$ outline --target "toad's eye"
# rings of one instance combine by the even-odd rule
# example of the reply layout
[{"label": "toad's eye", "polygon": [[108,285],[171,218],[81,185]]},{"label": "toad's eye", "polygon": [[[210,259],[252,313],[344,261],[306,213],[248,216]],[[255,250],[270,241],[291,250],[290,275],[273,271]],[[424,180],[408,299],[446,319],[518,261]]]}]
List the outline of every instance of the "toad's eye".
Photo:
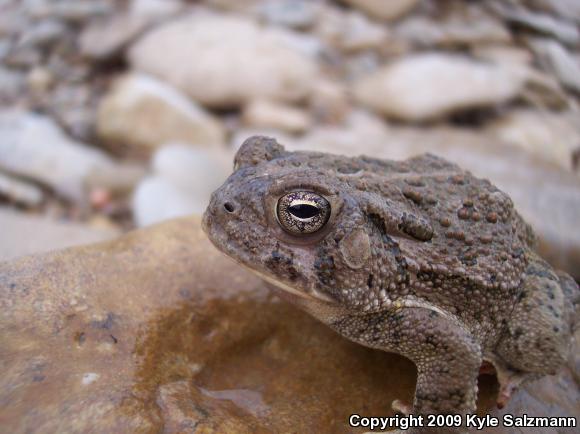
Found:
[{"label": "toad's eye", "polygon": [[321,229],[327,222],[329,218],[331,209],[329,202],[322,196],[312,192],[304,191],[294,191],[283,196],[278,200],[276,212],[278,220],[283,229],[293,234],[311,234]]}]

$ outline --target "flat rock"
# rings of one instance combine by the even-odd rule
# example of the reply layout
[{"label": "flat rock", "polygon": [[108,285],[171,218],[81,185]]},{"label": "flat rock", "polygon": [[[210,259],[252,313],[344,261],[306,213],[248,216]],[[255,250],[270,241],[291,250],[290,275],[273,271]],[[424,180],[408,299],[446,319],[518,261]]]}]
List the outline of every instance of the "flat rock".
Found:
[{"label": "flat rock", "polygon": [[135,148],[135,151],[147,152],[165,143],[176,141],[204,146],[214,146],[222,144],[225,140],[225,132],[220,122],[199,105],[192,101],[172,86],[151,76],[138,73],[131,73],[118,80],[108,94],[101,100],[97,120],[97,130],[101,138],[113,146],[117,144]]},{"label": "flat rock", "polygon": [[145,35],[129,50],[129,59],[134,68],[161,78],[177,87],[202,104],[213,107],[228,107],[237,106],[252,99],[262,97],[291,101],[301,100],[309,94],[317,69],[315,62],[283,42],[281,35],[288,31],[281,29],[273,30],[261,27],[246,18],[197,13],[165,24]]},{"label": "flat rock", "polygon": [[410,121],[421,121],[441,117],[457,111],[478,107],[494,106],[503,103],[517,96],[525,84],[525,76],[520,71],[485,62],[480,62],[456,55],[431,53],[406,56],[393,62],[368,75],[361,77],[354,85],[353,89],[356,99],[363,105],[387,116]]},{"label": "flat rock", "polygon": [[383,0],[341,0],[345,3],[351,6],[359,9],[373,18],[380,20],[395,20],[405,15],[415,8],[419,0],[390,0],[386,2]]},{"label": "flat rock", "polygon": [[[270,295],[261,281],[214,249],[201,232],[198,218],[186,218],[138,231],[109,242],[24,258],[0,265],[0,354],[5,365],[0,373],[3,429],[10,433],[62,432],[271,433],[287,432],[348,433],[364,431],[347,427],[349,414],[393,416],[388,404],[395,398],[411,399],[416,375],[413,365],[404,358],[351,343],[306,314]],[[560,375],[532,383],[519,392],[504,411],[537,415],[578,415],[579,390],[567,368]],[[481,376],[478,404],[480,413],[488,412],[498,388],[491,376]],[[507,434],[507,428],[493,431]]]},{"label": "flat rock", "polygon": [[0,225],[2,232],[0,247],[0,261],[4,261],[21,256],[50,251],[78,245],[103,241],[117,237],[120,232],[113,230],[98,229],[87,225],[75,223],[58,221],[49,218],[20,213],[5,207],[0,207]]},{"label": "flat rock", "polygon": [[140,171],[118,165],[102,151],[92,148],[68,138],[56,123],[47,116],[15,109],[0,111],[0,169],[30,178],[48,186],[64,197],[76,201],[84,201],[88,189],[101,185],[101,181],[114,189],[125,189],[134,184],[140,176]]}]

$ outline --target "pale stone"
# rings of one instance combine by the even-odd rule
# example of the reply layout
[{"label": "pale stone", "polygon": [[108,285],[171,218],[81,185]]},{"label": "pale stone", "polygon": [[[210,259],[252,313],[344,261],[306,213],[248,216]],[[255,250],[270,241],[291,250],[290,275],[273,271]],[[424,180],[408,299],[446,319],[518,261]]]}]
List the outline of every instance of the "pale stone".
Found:
[{"label": "pale stone", "polygon": [[316,75],[317,67],[314,61],[281,43],[278,35],[285,30],[262,28],[246,18],[199,13],[170,22],[148,33],[130,49],[129,58],[134,68],[164,79],[185,92],[195,100],[212,107],[227,107],[238,106],[252,99],[261,97],[292,101],[304,99],[311,90],[311,84]]},{"label": "pale stone", "polygon": [[147,27],[149,21],[140,16],[131,14],[119,14],[114,16],[109,20],[95,22],[84,28],[79,39],[79,45],[81,53],[88,58],[98,60],[106,60],[119,55],[127,46],[132,41]]},{"label": "pale stone", "polygon": [[132,174],[139,175],[131,170],[131,176],[126,176],[127,172],[103,152],[74,141],[67,137],[53,120],[43,115],[17,110],[5,110],[0,113],[0,168],[38,181],[49,186],[62,196],[77,201],[85,200],[87,189],[96,186],[90,181],[98,178],[97,173],[118,174],[118,178],[113,182],[125,184],[116,186],[122,189],[136,181]]},{"label": "pale stone", "polygon": [[343,29],[343,35],[339,42],[340,47],[347,51],[354,51],[378,48],[387,41],[388,35],[386,27],[374,23],[368,20],[362,15],[352,13],[347,15]]},{"label": "pale stone", "polygon": [[568,21],[562,18],[556,18],[547,14],[537,13],[521,8],[513,8],[505,4],[497,2],[493,4],[494,9],[499,13],[507,20],[511,22],[528,28],[538,33],[552,36],[567,44],[575,46],[580,43],[580,32],[575,24]]},{"label": "pale stone", "polygon": [[344,125],[335,126],[331,125],[327,126],[318,126],[298,141],[288,143],[290,149],[311,149],[324,152],[335,153],[349,155],[356,155],[363,154],[374,155],[378,149],[382,149],[388,139],[389,129],[387,124],[379,117],[363,110],[357,110],[350,113],[345,120]]},{"label": "pale stone", "polygon": [[502,23],[485,14],[481,10],[472,8],[464,13],[453,14],[439,21],[425,17],[418,16],[407,19],[397,26],[395,30],[395,35],[409,41],[416,45],[425,47],[440,46],[447,47],[495,43],[506,44],[511,40],[510,33]]},{"label": "pale stone", "polygon": [[146,150],[153,149],[167,142],[178,141],[197,145],[210,146],[222,144],[225,139],[225,133],[219,121],[176,89],[169,85],[148,75],[132,73],[123,77],[116,82],[112,89],[102,100],[99,107],[97,122],[97,130],[101,138],[107,142],[118,143]]},{"label": "pale stone", "polygon": [[319,39],[309,33],[293,31],[282,28],[270,27],[268,29],[272,44],[275,44],[307,57],[312,61],[317,62],[319,58],[327,49]]},{"label": "pale stone", "polygon": [[175,187],[170,181],[156,176],[145,178],[137,187],[134,193],[132,201],[133,217],[135,222],[138,227],[146,226],[176,217],[202,213],[205,205],[187,192]]},{"label": "pale stone", "polygon": [[61,21],[53,19],[48,19],[41,21],[27,29],[27,31],[22,33],[18,43],[18,47],[34,47],[45,48],[63,39],[67,30],[65,25]]},{"label": "pale stone", "polygon": [[503,141],[523,148],[539,156],[547,161],[557,164],[566,170],[579,170],[573,167],[573,155],[580,151],[580,114],[576,112],[557,113],[535,110],[520,110],[511,112],[489,125],[488,130],[493,136]]},{"label": "pale stone", "polygon": [[320,122],[325,123],[330,123],[334,124],[341,123],[346,117],[351,109],[349,95],[346,86],[340,81],[323,78],[315,82],[314,87],[309,98],[309,104],[314,118]]},{"label": "pale stone", "polygon": [[43,94],[47,92],[54,84],[55,78],[51,72],[47,68],[39,67],[35,67],[28,73],[27,80],[27,85],[31,91],[37,94]]},{"label": "pale stone", "polygon": [[205,1],[209,6],[226,11],[231,11],[241,13],[246,13],[249,11],[253,12],[259,8],[263,2],[263,0],[207,0]]},{"label": "pale stone", "polygon": [[395,20],[405,15],[415,8],[419,0],[387,0],[389,1],[381,0],[341,0],[345,3],[351,6],[359,9],[375,19],[384,20]]},{"label": "pale stone", "polygon": [[537,106],[558,111],[567,109],[574,107],[574,103],[569,94],[562,87],[557,79],[551,75],[544,73],[533,68],[529,68],[523,72],[526,74],[526,86],[521,95],[522,100],[531,106]]},{"label": "pale stone", "polygon": [[[12,47],[12,43],[8,40],[4,39],[0,39],[0,61],[3,61],[8,55]],[[0,29],[0,33],[1,35],[1,31]],[[1,22],[0,25],[1,27]]]},{"label": "pale stone", "polygon": [[10,69],[0,66],[0,99],[5,100],[11,100],[20,97],[25,86],[25,78],[23,74],[15,70]]},{"label": "pale stone", "polygon": [[182,0],[131,0],[128,8],[130,15],[137,16],[153,21],[158,21],[175,15],[183,10],[185,5]]},{"label": "pale stone", "polygon": [[372,49],[378,49],[387,43],[389,34],[387,28],[384,24],[374,22],[361,13],[355,10],[351,11],[346,11],[333,7],[328,6],[322,9],[315,30],[316,34],[330,45],[346,52],[354,52]]},{"label": "pale stone", "polygon": [[102,241],[114,238],[119,235],[119,231],[114,229],[97,229],[83,224],[68,222],[57,221],[49,218],[20,213],[5,207],[0,207],[0,225],[2,232],[0,246],[0,261],[4,261],[25,255],[47,252],[72,246]]},{"label": "pale stone", "polygon": [[141,182],[134,193],[132,201],[133,215],[138,226],[145,226],[168,219],[193,214],[201,214],[207,205],[212,191],[216,189],[224,181],[231,166],[232,153],[225,151],[208,151],[181,144],[172,144],[160,148],[156,153],[152,162],[153,174]]},{"label": "pale stone", "polygon": [[207,150],[194,148],[185,144],[173,143],[165,146],[158,150],[154,156],[151,164],[154,173],[169,181],[177,187],[192,194],[202,202],[208,199],[211,192],[222,184],[231,168],[233,159],[233,152],[226,149],[219,149]]},{"label": "pale stone", "polygon": [[32,16],[36,18],[44,18],[48,17],[55,18],[59,18],[73,23],[80,24],[92,18],[109,15],[113,12],[113,3],[107,0],[61,0],[57,1],[47,0],[35,0],[27,3],[27,12]]},{"label": "pale stone", "polygon": [[80,50],[82,54],[92,59],[103,61],[121,55],[128,45],[152,25],[176,15],[183,9],[184,5],[180,0],[132,0],[129,4],[126,12],[118,13],[107,19],[94,21],[83,29],[79,40]]},{"label": "pale stone", "polygon": [[360,103],[387,116],[412,121],[420,121],[441,117],[460,110],[502,104],[516,97],[525,84],[525,76],[518,71],[487,63],[475,61],[456,55],[429,53],[408,56],[394,62],[367,76],[360,78],[354,85],[354,95]]},{"label": "pale stone", "polygon": [[580,92],[580,62],[572,56],[569,51],[556,41],[548,39],[538,39],[531,42],[532,48],[545,68],[553,73],[563,85],[573,91]]},{"label": "pale stone", "polygon": [[306,131],[311,125],[311,119],[307,112],[298,108],[271,101],[263,100],[254,100],[245,107],[242,116],[245,123],[250,127],[263,128],[273,128],[292,133],[300,133]]},{"label": "pale stone", "polygon": [[578,23],[580,23],[580,3],[576,0],[528,0],[528,3],[532,4],[534,7],[545,10],[547,12],[558,15],[561,17],[568,19],[574,19]]},{"label": "pale stone", "polygon": [[259,7],[258,12],[263,19],[270,24],[275,25],[279,25],[293,28],[302,29],[310,27],[316,19],[318,11],[318,5],[314,2],[303,0],[267,0]]},{"label": "pale stone", "polygon": [[516,76],[525,78],[525,85],[518,97],[523,101],[532,106],[538,106],[558,110],[566,109],[570,107],[570,99],[555,77],[537,69],[533,66],[534,58],[533,54],[528,50],[506,46],[477,47],[473,51],[474,56],[484,61],[493,63],[506,69]]},{"label": "pale stone", "polygon": [[527,67],[533,62],[534,56],[529,50],[506,45],[487,44],[485,45],[478,45],[472,48],[473,55],[480,59],[495,63],[506,65],[513,65]]},{"label": "pale stone", "polygon": [[6,175],[0,172],[0,196],[4,196],[17,203],[29,206],[38,206],[42,201],[44,196],[42,190],[36,186],[32,184]]}]

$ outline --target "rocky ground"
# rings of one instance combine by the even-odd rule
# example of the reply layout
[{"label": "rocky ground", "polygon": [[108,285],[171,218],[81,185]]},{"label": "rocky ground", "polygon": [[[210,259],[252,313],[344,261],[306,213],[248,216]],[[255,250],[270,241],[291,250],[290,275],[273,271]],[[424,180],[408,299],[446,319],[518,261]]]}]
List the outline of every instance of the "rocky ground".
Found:
[{"label": "rocky ground", "polygon": [[427,150],[455,160],[478,175],[488,177],[513,196],[518,208],[541,235],[543,253],[555,264],[580,277],[580,181],[580,119],[578,105],[580,90],[580,3],[571,0],[471,1],[399,0],[344,0],[338,1],[238,0],[0,0],[0,200],[3,207],[17,210],[0,212],[0,225],[22,217],[23,227],[2,235],[4,244],[13,246],[10,254],[0,251],[0,258],[52,247],[49,243],[27,243],[22,228],[35,218],[59,239],[74,243],[58,223],[69,222],[90,232],[116,233],[169,218],[203,211],[209,194],[228,173],[235,148],[251,133],[272,134],[291,149],[313,149],[350,154],[364,153],[389,158],[402,158]]},{"label": "rocky ground", "polygon": [[[491,180],[511,195],[518,209],[540,235],[542,255],[580,280],[580,3],[576,0],[461,1],[445,0],[199,0],[0,0],[0,259],[112,238],[108,243],[0,263],[0,361],[0,418],[9,432],[289,432],[350,432],[344,420],[353,409],[365,414],[386,414],[391,399],[412,396],[416,372],[406,359],[353,345],[305,315],[272,297],[261,283],[210,248],[195,217],[169,222],[116,238],[125,231],[173,217],[201,213],[212,190],[228,175],[235,150],[248,135],[259,133],[275,136],[290,149],[307,149],[399,159],[425,151],[440,154]],[[502,412],[578,416],[579,334],[569,365],[560,374],[526,386]],[[479,412],[492,411],[496,382],[482,377]]]}]

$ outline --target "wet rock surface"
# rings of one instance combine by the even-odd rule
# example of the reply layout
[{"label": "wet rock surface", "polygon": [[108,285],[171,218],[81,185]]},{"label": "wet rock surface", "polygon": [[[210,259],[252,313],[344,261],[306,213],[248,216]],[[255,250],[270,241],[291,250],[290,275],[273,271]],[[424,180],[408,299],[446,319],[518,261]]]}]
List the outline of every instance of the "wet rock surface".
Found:
[{"label": "wet rock surface", "polygon": [[[176,220],[129,234],[110,242],[24,258],[0,264],[0,333],[3,368],[0,378],[0,415],[7,432],[158,432],[179,433],[310,432],[328,433],[355,432],[346,425],[350,413],[389,415],[392,398],[411,399],[416,373],[412,363],[396,355],[371,350],[347,341],[304,313],[272,296],[262,282],[213,249],[201,232],[198,218]],[[504,412],[542,415],[578,415],[574,404],[580,397],[578,386],[567,369],[560,374],[531,384],[519,392]],[[482,414],[492,408],[497,385],[492,377],[480,376],[479,410]],[[506,429],[488,432],[513,432]]]}]

